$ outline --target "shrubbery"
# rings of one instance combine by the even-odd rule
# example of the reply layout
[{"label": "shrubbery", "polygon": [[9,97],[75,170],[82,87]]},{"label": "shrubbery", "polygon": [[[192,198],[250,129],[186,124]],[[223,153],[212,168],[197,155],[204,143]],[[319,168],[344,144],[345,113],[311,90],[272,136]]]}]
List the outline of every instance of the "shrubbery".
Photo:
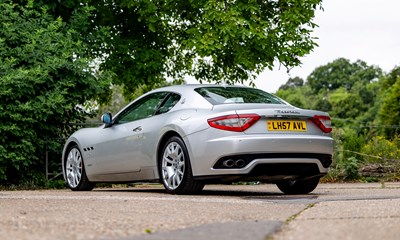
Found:
[{"label": "shrubbery", "polygon": [[391,139],[387,139],[381,136],[376,136],[365,142],[366,136],[362,135],[354,135],[350,129],[348,134],[340,133],[334,133],[335,143],[335,148],[334,159],[331,170],[325,180],[328,181],[359,180],[366,181],[395,181],[400,180],[400,135],[396,135]]},{"label": "shrubbery", "polygon": [[1,2],[0,7],[0,100],[0,184],[17,184],[21,182],[44,185],[44,155],[46,148],[55,149],[62,149],[62,145],[53,139],[62,137],[70,133],[73,127],[67,124],[73,122],[83,122],[85,118],[85,112],[77,106],[84,103],[87,99],[92,99],[109,87],[107,80],[100,77],[95,77],[94,71],[90,66],[85,52],[87,48],[80,40],[80,34],[75,29],[86,23],[90,14],[90,9],[83,7],[75,12],[68,26],[61,18],[55,19],[44,11],[37,11],[32,8],[32,1],[25,6]]},{"label": "shrubbery", "polygon": [[379,67],[373,66],[359,60],[353,63],[346,59],[340,58],[323,66],[317,67],[307,78],[307,82],[300,79],[291,79],[278,90],[277,95],[299,107],[314,109],[329,112],[332,118],[334,127],[333,134],[335,145],[333,164],[330,172],[325,179],[329,181],[349,180],[353,181],[358,180],[374,181],[381,180],[400,180],[399,164],[400,160],[399,151],[400,117],[400,67],[396,67],[388,73],[383,73]]}]

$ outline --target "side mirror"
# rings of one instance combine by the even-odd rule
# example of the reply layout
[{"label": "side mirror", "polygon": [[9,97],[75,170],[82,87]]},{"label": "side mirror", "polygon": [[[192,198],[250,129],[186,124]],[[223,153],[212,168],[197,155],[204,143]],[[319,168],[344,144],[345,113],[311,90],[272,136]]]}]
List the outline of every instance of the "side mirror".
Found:
[{"label": "side mirror", "polygon": [[105,127],[110,127],[112,124],[112,114],[108,112],[109,113],[105,113],[101,116],[101,120],[105,125]]}]

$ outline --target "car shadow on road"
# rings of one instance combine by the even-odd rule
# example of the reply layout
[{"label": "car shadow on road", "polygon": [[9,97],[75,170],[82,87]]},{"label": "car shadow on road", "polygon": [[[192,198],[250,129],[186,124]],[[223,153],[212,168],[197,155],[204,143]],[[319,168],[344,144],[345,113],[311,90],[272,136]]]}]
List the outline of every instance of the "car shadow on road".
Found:
[{"label": "car shadow on road", "polygon": [[[316,200],[321,194],[313,193],[302,195],[287,195],[280,192],[266,191],[248,191],[240,189],[240,190],[235,189],[233,190],[210,189],[206,189],[196,194],[188,195],[183,196],[189,196],[210,197],[214,196],[229,197],[235,197],[243,199],[251,200],[270,201],[311,201]],[[129,188],[107,189],[98,189],[95,191],[114,192],[121,192],[144,193],[153,193],[156,195],[165,195],[172,196],[167,193],[165,189],[161,188],[153,187],[140,188],[134,187]],[[180,196],[179,194],[174,196]]]},{"label": "car shadow on road", "polygon": [[[270,192],[266,191],[266,192],[257,191],[235,190],[213,190],[205,189],[207,190],[203,190],[200,192],[195,194],[191,194],[189,195],[195,196],[280,196],[284,195],[284,194],[276,192]],[[133,187],[131,188],[127,188],[121,189],[123,188],[112,189],[106,188],[108,189],[96,189],[97,193],[102,191],[107,192],[127,192],[148,193],[152,193],[165,194],[169,195],[166,191],[165,189],[160,188],[137,188]],[[175,195],[178,196],[180,195]]]},{"label": "car shadow on road", "polygon": [[198,195],[207,196],[223,196],[238,197],[242,199],[250,200],[271,201],[283,201],[281,200],[299,201],[306,200],[304,201],[314,200],[318,198],[320,194],[313,194],[313,193],[302,195],[290,195],[284,194],[280,192],[272,192],[268,191],[264,192],[259,192],[239,190],[205,190]]}]

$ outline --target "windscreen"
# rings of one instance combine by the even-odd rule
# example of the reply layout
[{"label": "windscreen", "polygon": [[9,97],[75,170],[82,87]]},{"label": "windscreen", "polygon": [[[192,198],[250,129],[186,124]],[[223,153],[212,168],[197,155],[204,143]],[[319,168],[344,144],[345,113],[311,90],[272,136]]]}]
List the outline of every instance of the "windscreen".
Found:
[{"label": "windscreen", "polygon": [[203,87],[197,88],[194,90],[202,96],[213,105],[239,103],[252,103],[275,104],[283,104],[285,103],[273,95],[258,89],[253,88],[241,87],[226,87],[220,86],[222,87]]}]

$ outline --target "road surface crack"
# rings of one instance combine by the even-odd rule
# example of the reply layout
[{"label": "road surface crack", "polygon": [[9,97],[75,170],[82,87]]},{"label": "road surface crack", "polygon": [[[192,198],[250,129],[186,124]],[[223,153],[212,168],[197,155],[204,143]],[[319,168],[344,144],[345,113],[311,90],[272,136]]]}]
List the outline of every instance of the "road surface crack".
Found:
[{"label": "road surface crack", "polygon": [[285,222],[285,224],[288,224],[293,221],[300,215],[307,210],[315,206],[315,204],[308,204],[306,207],[297,213],[289,217]]},{"label": "road surface crack", "polygon": [[305,208],[287,218],[283,225],[280,227],[278,231],[277,231],[272,235],[267,236],[265,239],[266,240],[274,240],[276,235],[280,234],[280,233],[284,232],[285,226],[288,226],[290,222],[294,221],[294,220],[304,212],[309,209],[310,209],[316,205],[316,203],[311,203],[313,204],[308,204]]}]

